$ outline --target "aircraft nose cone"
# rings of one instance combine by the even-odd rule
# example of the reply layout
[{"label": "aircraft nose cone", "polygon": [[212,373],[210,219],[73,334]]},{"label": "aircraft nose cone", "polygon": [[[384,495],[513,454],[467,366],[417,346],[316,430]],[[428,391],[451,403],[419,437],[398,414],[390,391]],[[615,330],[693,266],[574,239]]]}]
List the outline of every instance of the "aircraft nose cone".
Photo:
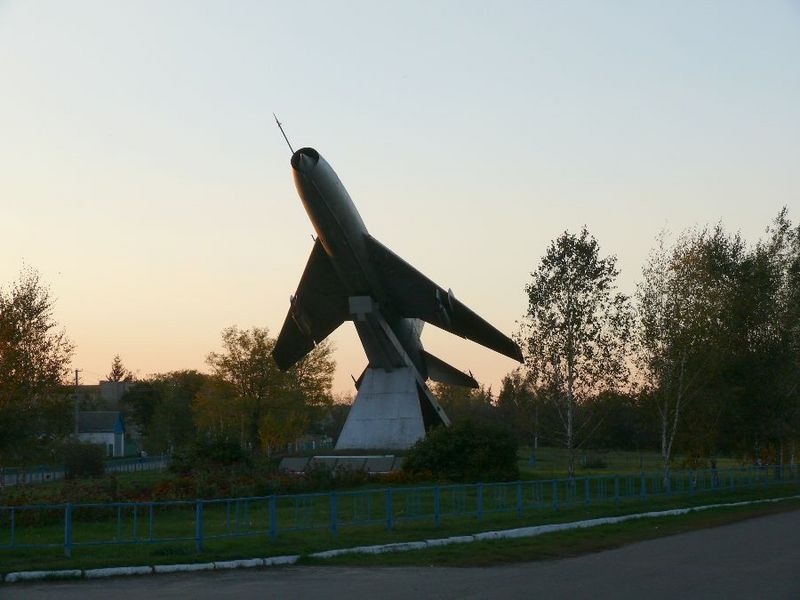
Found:
[{"label": "aircraft nose cone", "polygon": [[291,159],[291,164],[294,170],[303,173],[307,173],[314,169],[319,160],[319,155],[317,151],[312,148],[302,148],[294,153]]}]

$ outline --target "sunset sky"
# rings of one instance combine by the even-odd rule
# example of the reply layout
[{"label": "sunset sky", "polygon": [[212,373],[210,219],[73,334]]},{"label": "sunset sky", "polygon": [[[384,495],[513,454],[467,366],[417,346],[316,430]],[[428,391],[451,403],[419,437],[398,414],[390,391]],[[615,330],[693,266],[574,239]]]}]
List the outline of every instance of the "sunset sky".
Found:
[{"label": "sunset sky", "polygon": [[[605,253],[618,255],[622,290],[631,293],[656,233],[720,222],[754,242],[783,205],[800,221],[800,1],[710,1],[394,2],[0,1],[0,285],[10,285],[25,264],[38,270],[57,298],[55,316],[76,345],[74,364],[86,384],[104,377],[115,353],[138,375],[188,368],[206,369],[205,355],[218,349],[223,327],[266,326],[277,335],[312,245],[312,228],[292,183],[288,149],[271,117],[276,111],[294,146],[315,146],[339,174],[371,233],[507,334],[513,332],[526,307],[524,286],[552,238],[587,224]],[[422,338],[427,350],[497,388],[514,361],[428,326]],[[367,362],[351,323],[335,332],[336,392],[347,392]]]}]

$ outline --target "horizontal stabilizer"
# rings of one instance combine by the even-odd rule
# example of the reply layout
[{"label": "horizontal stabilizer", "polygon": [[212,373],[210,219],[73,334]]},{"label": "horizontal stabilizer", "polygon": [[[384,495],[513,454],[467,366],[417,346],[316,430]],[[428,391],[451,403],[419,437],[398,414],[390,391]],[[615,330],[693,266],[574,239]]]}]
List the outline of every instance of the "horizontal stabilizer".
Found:
[{"label": "horizontal stabilizer", "polygon": [[438,382],[472,388],[479,388],[478,382],[471,376],[446,363],[433,355],[423,350],[422,354],[427,367],[428,378]]}]

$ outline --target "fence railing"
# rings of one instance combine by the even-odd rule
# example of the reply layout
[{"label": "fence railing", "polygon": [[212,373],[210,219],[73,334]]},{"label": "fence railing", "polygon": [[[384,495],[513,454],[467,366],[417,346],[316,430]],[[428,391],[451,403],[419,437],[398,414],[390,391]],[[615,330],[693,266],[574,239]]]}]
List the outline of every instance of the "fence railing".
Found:
[{"label": "fence railing", "polygon": [[[24,469],[0,467],[0,487],[27,484],[44,483],[64,479],[64,466],[51,466],[39,465],[34,467]],[[106,462],[104,466],[106,473],[134,472],[166,469],[169,463],[168,457],[163,456],[124,458]]]},{"label": "fence railing", "polygon": [[443,520],[459,517],[480,520],[490,514],[515,513],[520,516],[535,510],[555,510],[566,506],[620,503],[624,501],[646,502],[657,497],[682,496],[774,484],[800,484],[800,469],[786,465],[673,472],[666,481],[661,474],[597,475],[565,479],[406,487],[220,499],[178,501],[0,506],[0,550],[61,547],[68,558],[76,547],[146,543],[193,542],[199,553],[210,540],[256,536],[269,540],[289,531],[326,530],[334,534],[346,528],[369,525],[392,529],[406,521],[427,521],[439,526]]}]

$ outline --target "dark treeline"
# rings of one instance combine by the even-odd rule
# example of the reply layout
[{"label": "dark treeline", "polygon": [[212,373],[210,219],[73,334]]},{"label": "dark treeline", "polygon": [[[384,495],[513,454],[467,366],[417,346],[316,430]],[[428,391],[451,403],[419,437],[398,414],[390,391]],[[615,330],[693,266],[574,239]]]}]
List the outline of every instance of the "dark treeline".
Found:
[{"label": "dark treeline", "polygon": [[[601,253],[599,242],[585,229],[576,234],[566,232],[550,243],[525,288],[529,306],[515,335],[526,357],[524,366],[506,375],[498,391],[431,384],[434,393],[455,423],[469,417],[509,426],[525,446],[566,446],[573,472],[575,454],[590,448],[659,450],[666,475],[677,452],[696,465],[723,454],[763,463],[794,461],[800,439],[800,229],[783,209],[758,240],[749,242],[720,226],[684,231],[673,240],[662,234],[654,243],[632,297],[618,292],[616,257]],[[179,371],[135,380],[116,356],[107,379],[131,383],[120,405],[132,430],[139,432],[144,450],[155,453],[174,451],[208,437],[233,440],[244,450],[269,453],[308,433],[337,437],[348,407],[334,403],[331,388],[334,365],[331,346],[324,342],[288,373],[279,372],[270,355],[275,342],[264,329],[241,330],[233,326],[222,333],[222,351],[208,354],[209,373]],[[24,270],[18,281],[0,291],[0,465],[56,460],[59,446],[74,429],[74,399],[69,381],[73,346],[53,318],[53,301],[35,271]]]},{"label": "dark treeline", "polygon": [[661,452],[666,475],[675,452],[681,452],[689,463],[700,463],[723,454],[761,462],[794,462],[800,439],[800,226],[793,226],[785,209],[767,229],[763,238],[751,244],[720,226],[685,231],[672,243],[660,235],[644,266],[633,298],[616,292],[616,258],[601,258],[599,244],[585,228],[578,234],[565,233],[551,243],[527,287],[529,308],[516,335],[527,356],[525,366],[507,375],[496,398],[488,391],[460,392],[465,399],[453,402],[454,390],[437,388],[455,417],[461,412],[502,422],[513,428],[522,443],[568,447],[571,455],[584,448],[655,449]]}]

